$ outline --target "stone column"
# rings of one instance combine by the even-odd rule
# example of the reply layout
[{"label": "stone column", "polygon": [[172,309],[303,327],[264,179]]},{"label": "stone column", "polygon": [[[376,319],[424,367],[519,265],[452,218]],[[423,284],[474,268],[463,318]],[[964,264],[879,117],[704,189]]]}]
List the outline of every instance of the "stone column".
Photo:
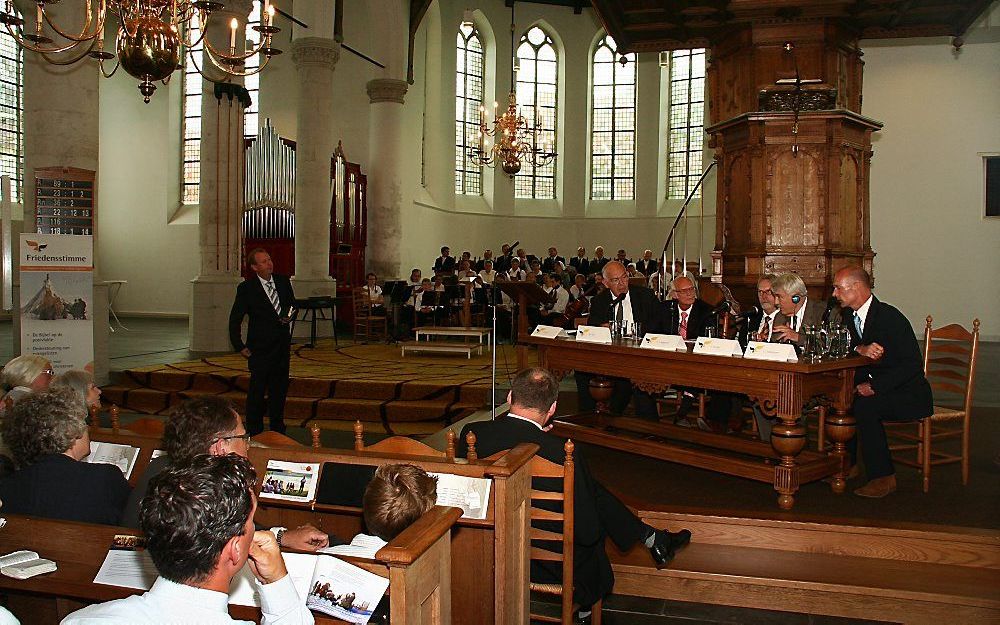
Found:
[{"label": "stone column", "polygon": [[[34,172],[36,168],[65,166],[97,171],[98,192],[101,175],[98,165],[99,153],[99,93],[100,73],[95,62],[88,59],[69,66],[53,66],[33,52],[24,51],[24,162],[22,192],[24,232],[35,232],[34,197]],[[107,384],[109,368],[108,345],[109,330],[107,306],[107,285],[99,275],[99,240],[101,209],[97,205],[94,241],[93,299],[89,306],[92,317],[94,337],[94,377],[99,384]],[[84,19],[83,4],[67,3],[45,7],[62,24],[82,24]],[[13,345],[15,354],[20,353],[20,315],[13,314]],[[13,270],[13,304],[18,307],[20,286],[19,270],[15,259]],[[19,240],[12,238],[12,257],[19,258]],[[107,167],[127,167],[127,163],[110,163]]]},{"label": "stone column", "polygon": [[[243,162],[243,104],[230,88],[216,97],[216,83],[203,79],[202,101],[199,200],[199,274],[192,282],[192,297],[189,318],[189,330],[191,351],[210,352],[233,351],[228,336],[228,317],[237,286],[241,279],[241,233]],[[248,0],[229,0],[225,9],[215,11],[210,18],[208,36],[218,48],[228,47],[229,23],[232,18],[239,20],[241,33],[252,5]],[[200,66],[211,76],[221,78],[222,74],[206,58]],[[241,78],[230,81],[240,85]]]},{"label": "stone column", "polygon": [[292,283],[298,298],[305,298],[314,295],[334,295],[337,283],[329,276],[330,219],[331,194],[330,175],[330,163],[336,145],[333,118],[333,73],[340,54],[340,44],[330,38],[318,37],[303,37],[292,40],[292,54],[298,85],[296,168],[295,191],[296,196],[295,219],[295,275]]},{"label": "stone column", "polygon": [[402,239],[401,217],[403,160],[402,151],[402,122],[404,98],[408,85],[403,79],[379,78],[367,82],[367,90],[371,105],[370,127],[369,180],[368,267],[382,278],[401,277],[400,250]]}]

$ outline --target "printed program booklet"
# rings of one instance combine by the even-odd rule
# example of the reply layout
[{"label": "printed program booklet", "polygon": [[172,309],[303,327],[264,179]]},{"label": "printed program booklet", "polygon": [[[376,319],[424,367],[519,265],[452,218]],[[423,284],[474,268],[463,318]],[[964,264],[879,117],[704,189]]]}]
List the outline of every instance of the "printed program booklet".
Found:
[{"label": "printed program booklet", "polygon": [[389,585],[389,580],[351,564],[330,556],[317,556],[316,563],[306,599],[307,607],[349,622],[362,624],[367,623]]},{"label": "printed program booklet", "polygon": [[486,518],[492,480],[488,479],[441,473],[428,473],[438,478],[436,505],[457,507],[463,510],[463,517],[482,520]]},{"label": "printed program booklet", "polygon": [[105,442],[90,441],[90,453],[83,461],[90,463],[104,463],[117,466],[122,472],[127,480],[129,479],[141,449],[132,446]]},{"label": "printed program booklet", "polygon": [[316,463],[297,463],[274,460],[269,459],[261,487],[260,497],[307,503],[313,501],[315,497],[320,465]]}]

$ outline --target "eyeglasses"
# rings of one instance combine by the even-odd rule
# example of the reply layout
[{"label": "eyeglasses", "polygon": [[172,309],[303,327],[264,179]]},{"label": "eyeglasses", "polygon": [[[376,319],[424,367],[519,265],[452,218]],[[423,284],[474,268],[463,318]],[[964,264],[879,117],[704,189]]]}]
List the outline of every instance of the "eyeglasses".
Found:
[{"label": "eyeglasses", "polygon": [[759,288],[757,292],[759,296],[774,296],[774,292],[771,289],[761,290]]},{"label": "eyeglasses", "polygon": [[54,370],[51,368],[46,368],[41,371],[42,374],[47,374],[51,376],[55,374]]},{"label": "eyeglasses", "polygon": [[629,277],[627,274],[624,275],[616,277],[611,277],[605,278],[607,281],[612,282],[618,282],[627,281]]},{"label": "eyeglasses", "polygon": [[694,287],[688,287],[688,288],[676,290],[676,293],[681,294],[691,294],[695,293],[695,291]]},{"label": "eyeglasses", "polygon": [[243,434],[220,437],[216,437],[216,441],[228,441],[233,440],[240,439],[249,444],[251,437],[250,433],[244,432]]}]

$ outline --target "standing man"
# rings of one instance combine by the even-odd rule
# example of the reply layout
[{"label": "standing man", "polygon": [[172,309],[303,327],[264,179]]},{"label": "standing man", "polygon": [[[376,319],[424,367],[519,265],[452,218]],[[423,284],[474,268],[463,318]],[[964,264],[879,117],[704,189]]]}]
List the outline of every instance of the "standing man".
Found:
[{"label": "standing man", "polygon": [[[295,297],[288,277],[273,273],[273,263],[268,253],[262,248],[255,248],[248,253],[247,262],[256,274],[239,284],[229,319],[230,341],[236,351],[248,359],[250,377],[246,408],[248,433],[253,436],[263,431],[263,416],[265,412],[265,402],[271,430],[282,433],[286,430],[283,420],[283,412],[288,388],[291,335],[289,329]],[[246,343],[241,339],[241,324],[245,316],[249,317]]]},{"label": "standing man", "polygon": [[589,271],[590,263],[586,256],[586,252],[585,247],[581,246],[577,248],[577,254],[570,261],[570,266],[574,268],[578,274],[589,275]]},{"label": "standing man", "polygon": [[[664,322],[663,306],[650,289],[644,286],[630,286],[626,267],[617,261],[610,261],[604,267],[602,273],[607,289],[592,298],[588,325],[607,326],[613,321],[623,321],[641,324],[643,334],[663,332]],[[611,412],[621,415],[631,398],[635,400],[635,412],[638,417],[653,420],[658,419],[655,401],[650,394],[637,389],[633,392],[630,379],[614,379],[615,387],[610,403]],[[582,411],[594,411],[595,403],[589,392],[589,382],[595,376],[578,370],[575,374],[578,391],[578,402]]]},{"label": "standing man", "polygon": [[596,246],[593,259],[590,260],[589,265],[589,272],[592,274],[597,274],[601,273],[604,267],[610,260],[610,259],[605,256],[605,252],[603,246]]},{"label": "standing man", "polygon": [[636,269],[645,276],[649,277],[655,273],[658,268],[658,264],[656,260],[652,258],[652,251],[648,249],[644,250],[642,259],[636,263]]},{"label": "standing man", "polygon": [[811,301],[808,297],[806,286],[801,278],[793,273],[786,273],[778,276],[772,283],[772,289],[775,301],[780,311],[780,315],[775,318],[772,337],[781,342],[793,343],[800,346],[804,345],[805,335],[803,329],[811,325],[821,325],[824,309],[823,301]]},{"label": "standing man", "polygon": [[546,273],[546,274],[551,273],[555,270],[556,262],[562,262],[565,267],[565,259],[558,255],[557,248],[551,246],[548,250],[548,255],[544,260],[541,267],[542,271]]},{"label": "standing man", "polygon": [[453,274],[456,266],[456,259],[450,255],[450,249],[448,246],[444,246],[440,249],[442,255],[435,259],[433,267],[433,273],[436,275],[440,275],[444,274],[449,275]]},{"label": "standing man", "polygon": [[834,296],[841,302],[843,323],[850,329],[853,351],[869,359],[870,364],[855,369],[855,395],[851,409],[857,421],[857,436],[847,443],[852,462],[856,461],[859,441],[868,481],[866,485],[854,491],[856,495],[872,498],[881,498],[897,490],[893,464],[883,424],[884,421],[913,421],[930,416],[933,412],[932,390],[924,374],[921,352],[910,323],[898,309],[880,301],[872,294],[870,276],[858,266],[847,266],[836,273],[834,281]]}]

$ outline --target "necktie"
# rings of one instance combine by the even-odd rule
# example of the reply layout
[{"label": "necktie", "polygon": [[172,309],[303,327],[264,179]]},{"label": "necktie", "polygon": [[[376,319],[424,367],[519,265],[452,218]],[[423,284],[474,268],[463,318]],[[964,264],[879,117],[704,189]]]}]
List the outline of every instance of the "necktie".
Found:
[{"label": "necktie", "polygon": [[771,317],[765,315],[760,329],[758,333],[757,340],[763,342],[768,341],[770,333]]},{"label": "necktie", "polygon": [[797,313],[793,315],[792,320],[791,326],[793,331],[798,331],[798,318]]},{"label": "necktie", "polygon": [[688,312],[682,310],[680,320],[679,329],[679,333],[682,338],[687,338],[687,324]]},{"label": "necktie", "polygon": [[616,305],[615,321],[619,323],[623,320],[623,304],[624,298],[622,298],[617,300]]},{"label": "necktie", "polygon": [[274,309],[276,313],[280,318],[281,314],[281,307],[276,289],[272,280],[267,282],[268,291],[268,295]]},{"label": "necktie", "polygon": [[862,329],[862,325],[860,316],[855,311],[854,316],[854,325],[859,338],[863,335]]}]

